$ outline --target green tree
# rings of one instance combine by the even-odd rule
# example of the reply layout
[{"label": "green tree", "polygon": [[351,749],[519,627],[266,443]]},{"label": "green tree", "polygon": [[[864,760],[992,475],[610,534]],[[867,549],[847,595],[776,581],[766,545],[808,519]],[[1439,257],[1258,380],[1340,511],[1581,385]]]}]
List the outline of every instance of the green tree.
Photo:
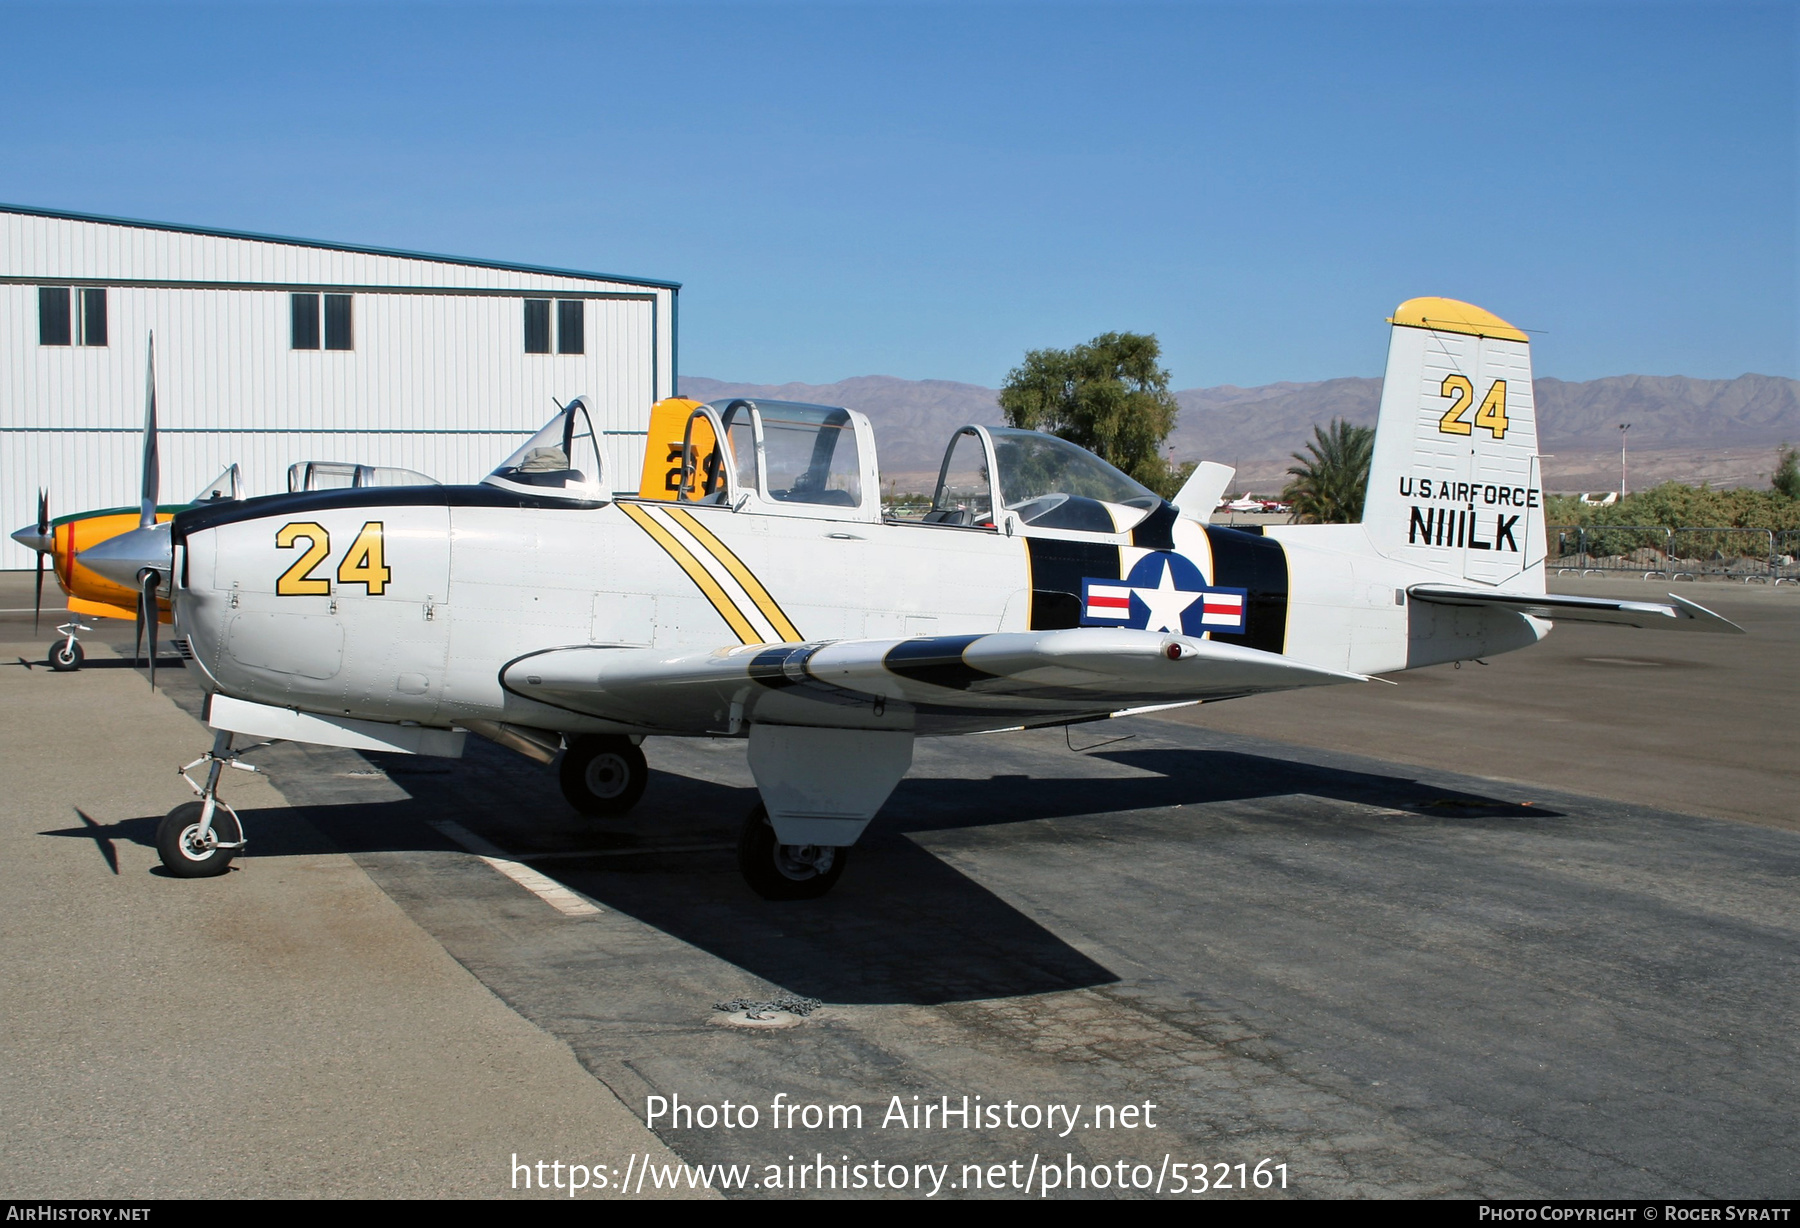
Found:
[{"label": "green tree", "polygon": [[1161,453],[1161,445],[1174,427],[1179,408],[1168,388],[1169,373],[1159,366],[1160,346],[1153,334],[1107,333],[1067,350],[1032,350],[1007,377],[998,401],[1012,427],[1049,432],[1091,451],[1146,486],[1168,498],[1179,487],[1178,470],[1173,472]]},{"label": "green tree", "polygon": [[1775,491],[1790,499],[1800,500],[1800,450],[1784,445],[1779,455],[1777,467],[1772,477],[1772,485]]},{"label": "green tree", "polygon": [[1305,445],[1310,456],[1296,452],[1291,454],[1299,464],[1286,470],[1293,478],[1284,489],[1282,498],[1292,504],[1296,518],[1305,523],[1353,523],[1361,520],[1371,463],[1375,429],[1334,418],[1328,427],[1314,426],[1314,439]]}]

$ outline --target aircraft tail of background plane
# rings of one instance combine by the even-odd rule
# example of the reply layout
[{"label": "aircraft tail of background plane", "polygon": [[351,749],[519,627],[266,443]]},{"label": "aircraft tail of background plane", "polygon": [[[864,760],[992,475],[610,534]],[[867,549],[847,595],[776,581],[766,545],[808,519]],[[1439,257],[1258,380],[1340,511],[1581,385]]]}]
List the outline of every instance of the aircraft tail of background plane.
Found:
[{"label": "aircraft tail of background plane", "polygon": [[1458,580],[1520,593],[1544,593],[1545,524],[1529,346],[1525,333],[1479,307],[1445,298],[1414,298],[1395,312],[1363,520],[1371,545],[1379,554],[1413,563]]}]

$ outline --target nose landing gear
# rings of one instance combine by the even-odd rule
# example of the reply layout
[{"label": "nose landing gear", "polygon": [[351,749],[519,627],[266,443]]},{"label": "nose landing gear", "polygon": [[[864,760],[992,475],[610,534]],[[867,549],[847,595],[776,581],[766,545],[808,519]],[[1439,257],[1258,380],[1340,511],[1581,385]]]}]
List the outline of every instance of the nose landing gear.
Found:
[{"label": "nose landing gear", "polygon": [[[231,748],[232,733],[218,730],[212,750],[178,770],[199,799],[177,807],[162,819],[157,830],[157,849],[164,868],[175,877],[196,878],[222,875],[247,843],[237,813],[217,795],[220,777],[225,766],[253,773],[261,769],[239,761],[236,756],[269,743],[235,750]],[[196,782],[188,772],[203,764],[208,765],[205,785]]]},{"label": "nose landing gear", "polygon": [[89,632],[94,629],[74,619],[56,628],[63,638],[51,644],[48,653],[48,662],[52,671],[67,672],[78,670],[82,665],[85,655],[76,636],[76,632]]}]

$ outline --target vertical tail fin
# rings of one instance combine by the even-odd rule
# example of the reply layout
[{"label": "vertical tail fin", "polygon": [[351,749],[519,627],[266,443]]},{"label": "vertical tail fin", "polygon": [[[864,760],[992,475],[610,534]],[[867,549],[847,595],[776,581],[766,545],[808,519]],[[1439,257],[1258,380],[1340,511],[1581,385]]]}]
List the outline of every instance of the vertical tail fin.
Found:
[{"label": "vertical tail fin", "polygon": [[1520,592],[1544,592],[1544,516],[1528,338],[1522,331],[1476,306],[1444,298],[1417,298],[1400,305],[1394,317],[1363,522],[1375,551],[1452,577]]}]

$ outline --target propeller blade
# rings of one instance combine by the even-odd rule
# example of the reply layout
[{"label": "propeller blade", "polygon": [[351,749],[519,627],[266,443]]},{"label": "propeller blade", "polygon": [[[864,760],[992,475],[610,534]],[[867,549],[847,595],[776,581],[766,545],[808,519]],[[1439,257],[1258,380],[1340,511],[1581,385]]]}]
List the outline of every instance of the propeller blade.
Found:
[{"label": "propeller blade", "polygon": [[147,348],[146,416],[144,429],[140,527],[147,528],[155,524],[155,516],[160,484],[157,426],[154,356],[154,337],[151,333]]},{"label": "propeller blade", "polygon": [[146,569],[142,590],[144,614],[147,626],[148,656],[148,672],[151,690],[155,690],[158,646],[159,613],[157,603],[157,593],[161,576],[156,571]]},{"label": "propeller blade", "polygon": [[[34,635],[38,633],[41,615],[46,553],[40,550],[37,554],[34,611]],[[47,491],[40,489],[38,504],[38,514],[37,529],[40,538],[46,537],[49,530],[47,498]]]},{"label": "propeller blade", "polygon": [[134,660],[141,654],[144,631],[145,612],[142,587],[141,585],[136,605],[134,629]]}]

